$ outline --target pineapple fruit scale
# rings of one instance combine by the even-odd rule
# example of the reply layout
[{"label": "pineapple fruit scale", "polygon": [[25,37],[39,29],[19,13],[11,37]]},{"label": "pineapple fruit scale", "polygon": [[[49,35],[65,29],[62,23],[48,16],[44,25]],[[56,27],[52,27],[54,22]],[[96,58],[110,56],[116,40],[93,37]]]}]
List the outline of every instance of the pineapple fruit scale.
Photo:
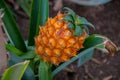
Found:
[{"label": "pineapple fruit scale", "polygon": [[[47,23],[46,21],[45,25],[40,27],[39,35],[36,38],[35,36],[35,41],[36,49],[35,49],[37,54],[41,56],[40,57],[46,62],[49,62],[55,65],[59,65],[62,62],[69,61],[71,57],[72,57],[76,56],[78,49],[79,51],[82,47],[83,49],[83,44],[86,37],[86,32],[87,31],[83,30],[80,36],[76,36],[74,35],[75,29],[73,28],[74,29],[69,29],[68,27],[71,22],[63,19],[64,17],[69,15],[69,13],[65,14],[63,14],[59,12],[54,18],[48,18]],[[75,19],[74,22],[76,22]]]}]

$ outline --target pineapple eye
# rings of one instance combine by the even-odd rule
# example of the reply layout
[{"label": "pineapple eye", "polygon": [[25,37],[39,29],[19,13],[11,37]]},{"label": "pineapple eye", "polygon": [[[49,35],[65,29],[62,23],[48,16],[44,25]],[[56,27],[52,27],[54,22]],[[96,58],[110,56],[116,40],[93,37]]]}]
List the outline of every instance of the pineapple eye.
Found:
[{"label": "pineapple eye", "polygon": [[58,49],[54,49],[53,51],[55,55],[55,56],[60,57],[61,55],[61,51]]},{"label": "pineapple eye", "polygon": [[64,40],[62,39],[58,39],[58,42],[56,48],[65,48],[66,46],[66,44]]},{"label": "pineapple eye", "polygon": [[68,47],[69,47],[73,46],[76,42],[74,38],[72,38],[68,40]]},{"label": "pineapple eye", "polygon": [[48,48],[45,48],[45,54],[43,55],[47,56],[51,56],[52,54],[52,50]]},{"label": "pineapple eye", "polygon": [[43,37],[42,40],[42,41],[44,44],[48,44],[48,40],[47,37]]},{"label": "pineapple eye", "polygon": [[49,41],[49,43],[48,43],[50,47],[55,47],[56,46],[56,42],[54,38],[50,38]]},{"label": "pineapple eye", "polygon": [[69,30],[65,30],[64,33],[64,37],[63,38],[67,40],[72,36],[72,34]]}]

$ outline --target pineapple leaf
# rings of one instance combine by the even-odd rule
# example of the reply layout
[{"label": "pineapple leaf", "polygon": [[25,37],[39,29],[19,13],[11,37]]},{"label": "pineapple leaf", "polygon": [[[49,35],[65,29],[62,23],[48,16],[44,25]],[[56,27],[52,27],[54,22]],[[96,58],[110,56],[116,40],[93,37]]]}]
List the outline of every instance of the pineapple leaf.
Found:
[{"label": "pineapple leaf", "polygon": [[89,34],[89,30],[87,26],[85,25],[81,25],[81,27],[85,29],[88,34]]},{"label": "pineapple leaf", "polygon": [[73,17],[71,17],[73,16],[69,14],[62,19],[73,23],[74,21]]},{"label": "pineapple leaf", "polygon": [[74,25],[71,23],[68,25],[68,29],[74,29]]},{"label": "pineapple leaf", "polygon": [[[34,73],[31,67],[32,66],[28,66],[22,78],[22,80],[35,80],[34,77]],[[12,53],[10,53],[10,57],[11,57],[9,61],[9,66],[11,66],[20,62],[21,62],[25,61],[21,59],[22,58]]]},{"label": "pineapple leaf", "polygon": [[64,9],[68,11],[68,13],[69,15],[70,13],[75,20],[76,16],[75,12],[71,9],[67,7],[64,7]]},{"label": "pineapple leaf", "polygon": [[80,37],[81,36],[83,31],[81,27],[79,26],[75,26],[74,36],[76,36]]},{"label": "pineapple leaf", "polygon": [[40,21],[39,24],[41,26],[43,26],[46,22],[49,16],[49,0],[40,0],[40,13],[38,17],[40,17],[39,20]]},{"label": "pineapple leaf", "polygon": [[30,51],[29,51],[25,54],[20,56],[21,59],[25,60],[29,60],[35,58],[36,54],[34,50]]},{"label": "pineapple leaf", "polygon": [[10,9],[6,3],[5,4],[5,0],[0,0],[0,8],[3,8],[4,10],[5,15],[3,16],[2,20],[5,26],[4,27],[5,31],[9,37],[8,38],[10,39],[10,43],[13,43],[14,46],[24,52],[28,51],[27,50],[26,46],[24,42],[24,40],[20,32],[19,27],[16,22],[12,14]]},{"label": "pineapple leaf", "polygon": [[28,45],[30,46],[34,45],[34,37],[36,33],[36,29],[39,27],[38,22],[39,24],[38,19],[39,17],[37,16],[41,13],[39,12],[40,8],[40,5],[39,7],[40,3],[40,0],[32,0],[31,7],[30,20],[29,32],[28,39]]},{"label": "pineapple leaf", "polygon": [[42,60],[41,60],[38,68],[39,72],[38,70],[39,78],[39,80],[53,80],[52,77],[53,79],[51,68],[51,64],[47,63]]},{"label": "pineapple leaf", "polygon": [[39,24],[41,26],[42,24],[43,26],[46,21],[47,20],[49,11],[48,0],[32,0],[31,12],[30,19],[29,33],[28,38],[28,46],[33,46],[34,44],[34,39],[35,35],[37,35],[39,31]]},{"label": "pineapple leaf", "polygon": [[21,80],[23,75],[27,68],[29,63],[29,61],[25,61],[20,63],[19,63],[12,66],[5,71],[3,75],[2,80]]},{"label": "pineapple leaf", "polygon": [[69,12],[69,13],[74,14],[76,13],[71,9],[67,7],[65,7],[63,8]]},{"label": "pineapple leaf", "polygon": [[94,50],[96,48],[94,48],[92,49],[91,49],[85,53],[83,54],[85,55],[79,56],[79,57],[77,65],[79,67],[88,61],[93,57]]},{"label": "pineapple leaf", "polygon": [[24,54],[24,53],[12,45],[8,44],[5,44],[6,49],[16,55],[20,56],[20,55]]},{"label": "pineapple leaf", "polygon": [[106,40],[100,36],[103,36],[98,34],[94,34],[92,35],[91,35],[85,39],[85,41],[83,45],[84,45],[84,47],[88,48],[92,46],[95,46],[96,44],[100,44],[104,42]]},{"label": "pineapple leaf", "polygon": [[95,29],[94,25],[88,21],[88,20],[83,17],[78,16],[77,19],[77,25],[86,25],[91,27]]}]

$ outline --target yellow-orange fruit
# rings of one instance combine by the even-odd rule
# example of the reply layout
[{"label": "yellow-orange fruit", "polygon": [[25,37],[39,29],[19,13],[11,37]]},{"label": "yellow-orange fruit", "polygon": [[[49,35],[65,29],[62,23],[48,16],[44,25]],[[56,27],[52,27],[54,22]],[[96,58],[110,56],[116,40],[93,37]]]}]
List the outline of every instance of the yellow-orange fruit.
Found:
[{"label": "yellow-orange fruit", "polygon": [[40,31],[38,36],[35,38],[36,48],[36,53],[40,55],[44,61],[52,63],[55,65],[59,65],[59,63],[67,61],[69,61],[71,57],[75,56],[77,53],[77,51],[81,49],[82,47],[83,49],[83,43],[85,39],[86,35],[86,34],[84,31],[80,37],[78,37],[74,36],[74,34],[73,30],[71,30],[67,28],[69,24],[69,22],[67,21],[62,20],[62,18],[66,15],[59,13],[53,18],[48,18],[48,19],[45,25],[41,27],[40,26]]}]

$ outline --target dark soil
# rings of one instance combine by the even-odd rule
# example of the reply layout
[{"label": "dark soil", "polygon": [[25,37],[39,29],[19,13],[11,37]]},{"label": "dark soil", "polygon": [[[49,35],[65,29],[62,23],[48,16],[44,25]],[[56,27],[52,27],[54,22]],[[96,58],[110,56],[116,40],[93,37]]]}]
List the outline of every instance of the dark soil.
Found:
[{"label": "dark soil", "polygon": [[[69,7],[74,10],[77,14],[86,18],[92,23],[94,24],[96,28],[95,30],[91,29],[90,30],[90,34],[91,34],[95,33],[104,35],[111,39],[117,46],[120,46],[120,0],[114,0],[107,4],[98,6],[96,7],[89,7],[81,6],[69,1],[70,0],[63,0],[63,5],[67,7]],[[99,51],[96,51],[94,55],[94,60],[91,60],[82,66],[78,68],[76,62],[75,62],[69,66],[68,65],[68,70],[70,69],[70,71],[62,71],[55,77],[55,80],[120,80],[120,53],[118,53],[113,57],[108,56],[108,55],[103,53]],[[27,28],[29,24],[28,19],[24,18],[18,18],[17,20],[18,22],[21,26],[21,28],[20,28],[23,33],[23,35],[26,39],[27,37],[26,33],[27,31],[28,33]],[[50,16],[54,17],[57,13],[57,11],[53,11],[53,7],[54,3],[52,0],[50,0]],[[73,72],[70,72],[71,71]]]}]

